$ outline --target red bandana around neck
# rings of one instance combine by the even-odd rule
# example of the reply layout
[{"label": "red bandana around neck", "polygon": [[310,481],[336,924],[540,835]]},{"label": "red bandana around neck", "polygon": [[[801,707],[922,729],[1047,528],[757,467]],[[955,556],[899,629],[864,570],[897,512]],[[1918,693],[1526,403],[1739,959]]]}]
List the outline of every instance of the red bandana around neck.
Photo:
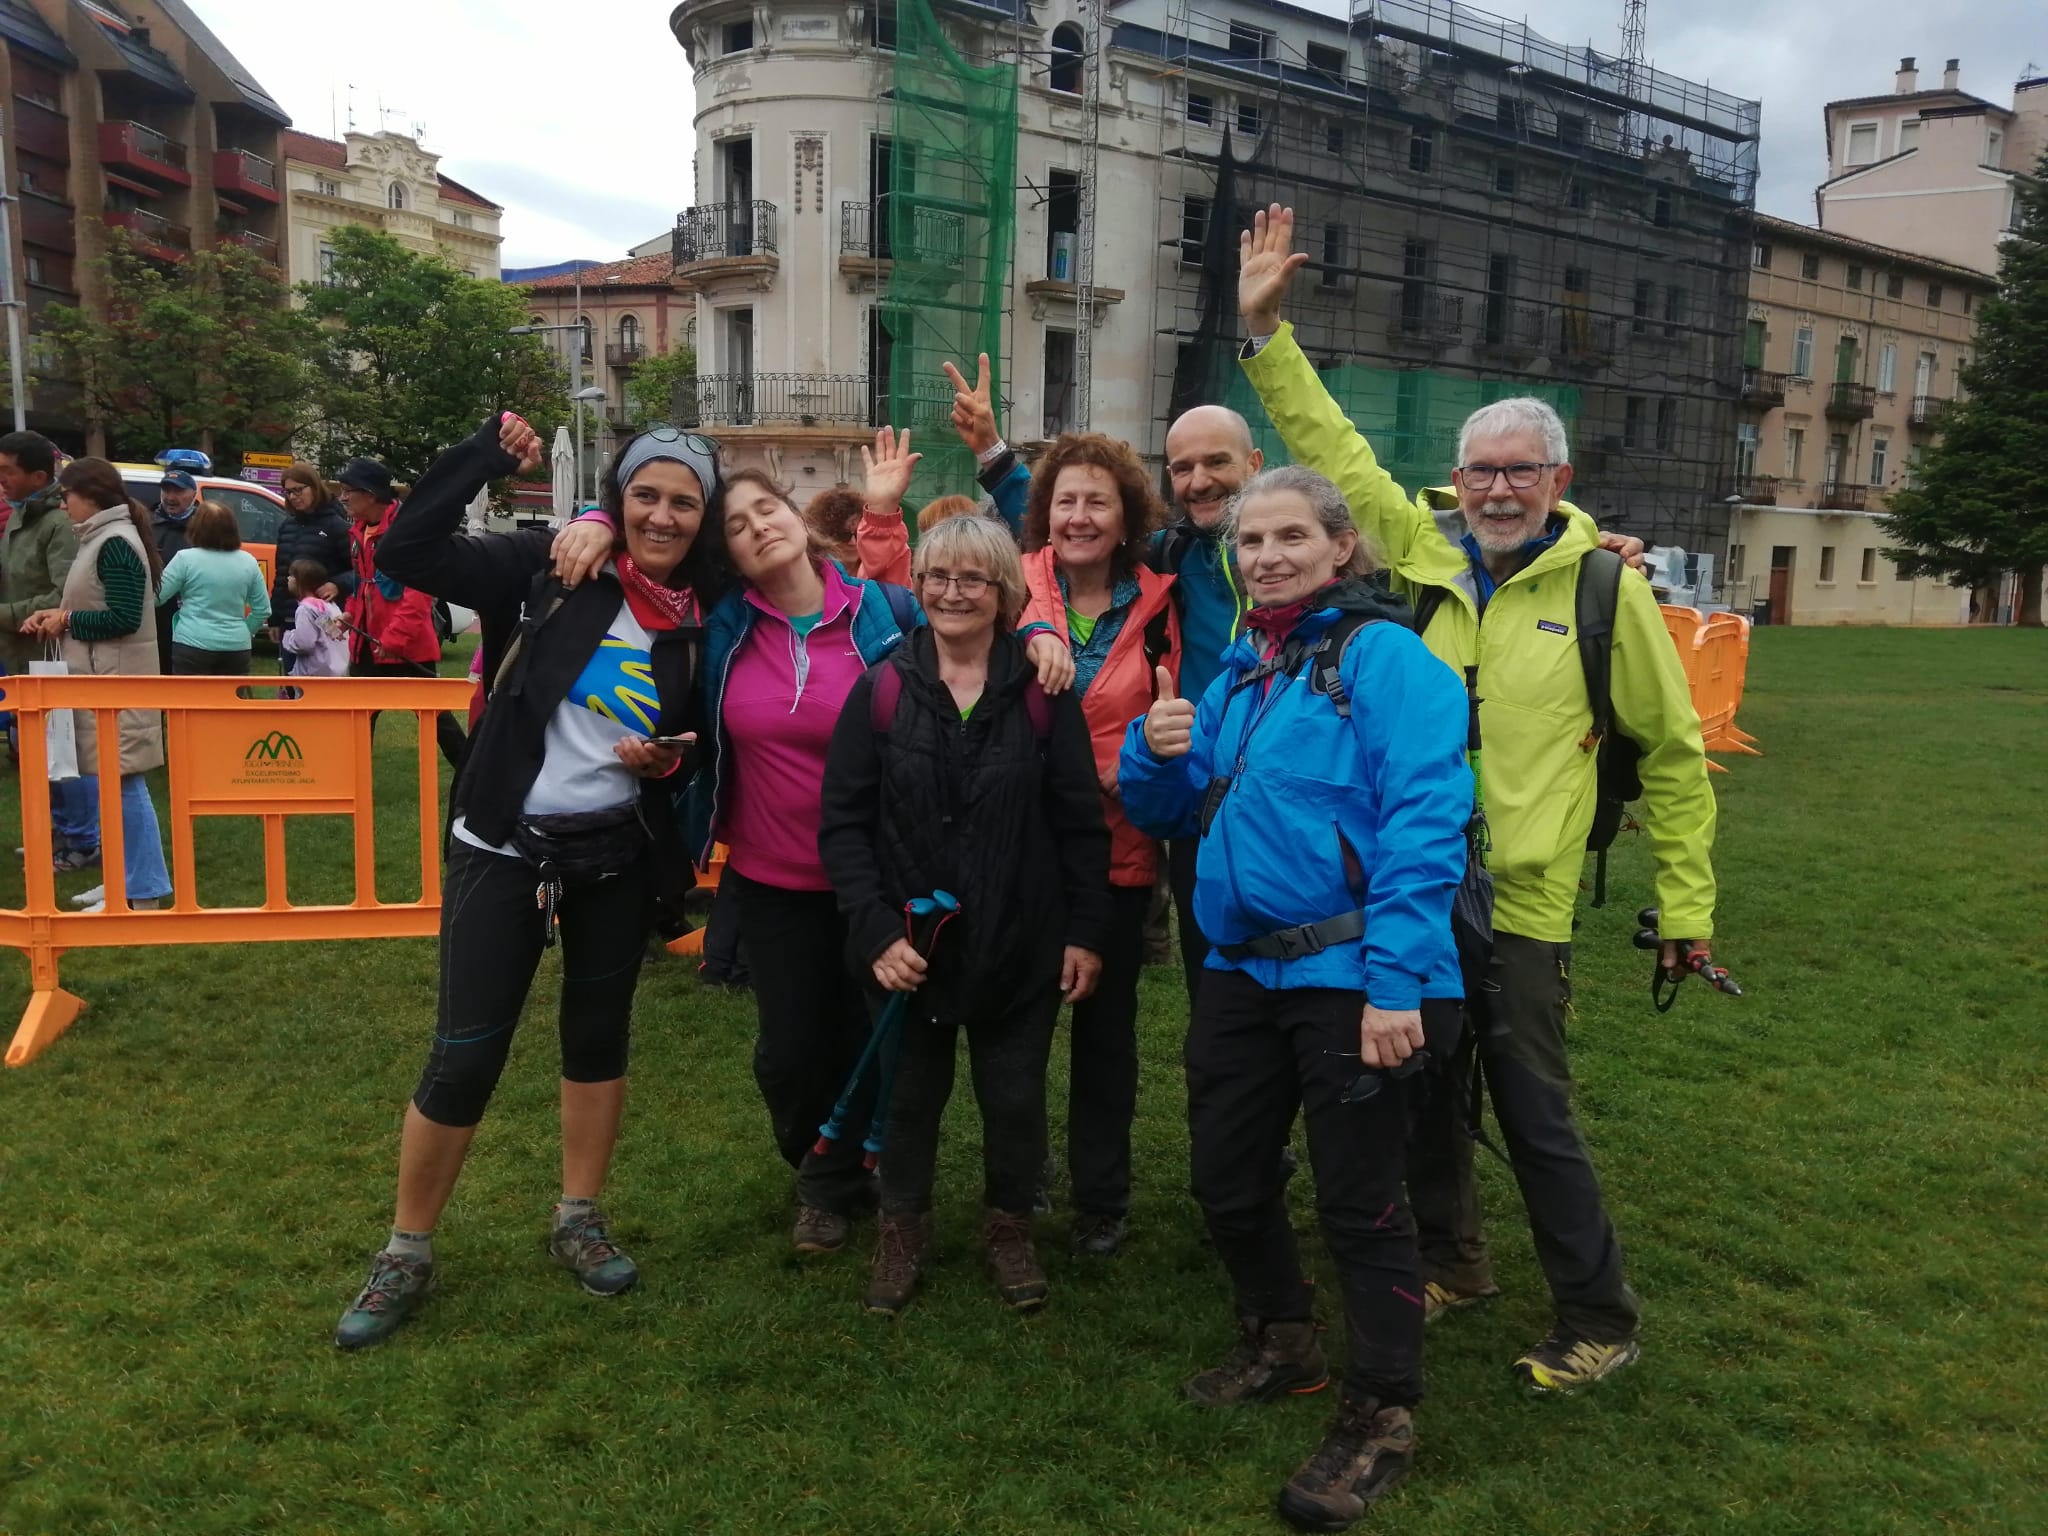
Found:
[{"label": "red bandana around neck", "polygon": [[616,561],[616,568],[625,591],[627,603],[636,620],[649,630],[670,630],[698,623],[698,611],[694,592],[686,588],[681,589],[670,587],[653,579],[638,567],[629,555],[621,554]]},{"label": "red bandana around neck", "polygon": [[1275,645],[1283,641],[1307,614],[1324,606],[1325,595],[1338,583],[1334,580],[1304,598],[1280,607],[1253,607],[1246,613],[1245,626],[1267,636]]}]

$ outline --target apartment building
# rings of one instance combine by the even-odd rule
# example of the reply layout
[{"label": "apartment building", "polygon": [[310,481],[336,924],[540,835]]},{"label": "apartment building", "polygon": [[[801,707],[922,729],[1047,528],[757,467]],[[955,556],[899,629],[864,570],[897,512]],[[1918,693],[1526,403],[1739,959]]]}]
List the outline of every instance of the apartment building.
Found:
[{"label": "apartment building", "polygon": [[1722,580],[1730,606],[1744,612],[1756,607],[1774,623],[1957,623],[1967,618],[1968,594],[1936,579],[1902,579],[1880,552],[1889,541],[1876,521],[1890,494],[1905,484],[1936,434],[1974,340],[1977,307],[1996,285],[1979,270],[1770,217],[1759,217],[1752,251],[1735,462],[1737,481]]},{"label": "apartment building", "polygon": [[607,263],[575,264],[575,269],[514,283],[529,307],[531,324],[545,328],[568,376],[605,387],[608,399],[601,409],[600,453],[610,455],[613,437],[630,419],[627,397],[631,369],[644,358],[695,344],[696,304],[674,292],[671,239],[664,235],[656,252]]},{"label": "apartment building", "polygon": [[1829,177],[1815,190],[1818,219],[1822,229],[1989,273],[1997,271],[1997,246],[2015,221],[2014,181],[2032,176],[2048,143],[2048,75],[2020,79],[2010,108],[1960,89],[1960,60],[1948,59],[1939,88],[1922,89],[1915,58],[1902,58],[1892,94],[1833,101],[1825,107]]},{"label": "apartment building", "polygon": [[126,230],[152,257],[174,263],[207,244],[238,244],[276,261],[282,228],[278,138],[290,120],[285,112],[183,0],[0,0],[0,101],[7,103],[4,174],[18,194],[11,260],[28,336],[29,424],[73,451],[105,450],[58,358],[38,339],[48,306],[99,302],[88,262],[105,247],[109,229]]},{"label": "apartment building", "polygon": [[287,269],[292,282],[322,282],[333,259],[330,232],[345,225],[360,225],[389,234],[409,249],[422,254],[438,254],[471,276],[494,281],[500,276],[501,206],[440,172],[439,158],[407,134],[387,130],[374,133],[351,131],[340,141],[294,131],[283,134],[288,235]]}]

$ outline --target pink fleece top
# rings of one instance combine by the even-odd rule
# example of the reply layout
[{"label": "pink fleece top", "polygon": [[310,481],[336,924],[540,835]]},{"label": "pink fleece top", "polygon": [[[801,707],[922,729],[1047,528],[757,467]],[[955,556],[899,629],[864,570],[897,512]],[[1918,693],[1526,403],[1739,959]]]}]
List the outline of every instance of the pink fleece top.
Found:
[{"label": "pink fleece top", "polygon": [[806,636],[800,636],[781,612],[751,589],[744,596],[757,614],[734,659],[724,693],[723,721],[733,765],[723,829],[731,866],[747,879],[785,889],[817,892],[832,889],[818,852],[823,774],[830,737],[852,687],[866,668],[851,638],[856,593],[831,562],[825,562],[822,616]]}]

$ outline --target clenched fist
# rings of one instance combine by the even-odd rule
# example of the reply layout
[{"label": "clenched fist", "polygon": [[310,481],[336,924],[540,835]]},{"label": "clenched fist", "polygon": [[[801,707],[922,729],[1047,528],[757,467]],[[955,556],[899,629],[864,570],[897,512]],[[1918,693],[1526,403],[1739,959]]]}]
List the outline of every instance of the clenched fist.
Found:
[{"label": "clenched fist", "polygon": [[1179,698],[1170,671],[1162,665],[1156,668],[1157,694],[1145,717],[1144,734],[1147,747],[1156,758],[1164,759],[1187,754],[1190,750],[1197,709],[1192,701]]}]

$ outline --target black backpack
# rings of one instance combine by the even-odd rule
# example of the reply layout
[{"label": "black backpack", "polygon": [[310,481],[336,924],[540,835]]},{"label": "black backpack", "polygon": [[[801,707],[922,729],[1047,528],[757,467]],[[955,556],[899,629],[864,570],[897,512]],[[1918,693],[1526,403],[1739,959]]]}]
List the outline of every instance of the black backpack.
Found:
[{"label": "black backpack", "polygon": [[[1624,560],[1612,550],[1597,547],[1581,557],[1575,590],[1575,617],[1578,645],[1591,714],[1590,738],[1598,743],[1595,811],[1585,847],[1597,855],[1593,907],[1605,905],[1606,854],[1624,822],[1626,805],[1641,796],[1643,788],[1639,772],[1640,746],[1614,728],[1611,694],[1613,636]],[[1414,630],[1421,635],[1448,593],[1443,587],[1426,587],[1416,594]]]}]

